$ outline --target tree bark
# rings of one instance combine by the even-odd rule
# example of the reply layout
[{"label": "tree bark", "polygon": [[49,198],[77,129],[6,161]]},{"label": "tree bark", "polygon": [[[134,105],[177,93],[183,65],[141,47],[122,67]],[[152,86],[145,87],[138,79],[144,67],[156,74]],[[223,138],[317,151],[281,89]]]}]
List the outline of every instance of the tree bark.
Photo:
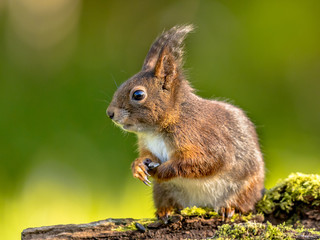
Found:
[{"label": "tree bark", "polygon": [[[59,239],[75,239],[79,240],[88,239],[200,239],[213,237],[216,230],[223,222],[219,218],[211,219],[205,219],[201,217],[189,217],[185,218],[180,215],[174,215],[167,225],[159,221],[152,222],[145,227],[136,223],[140,220],[128,219],[110,219],[84,224],[79,224],[59,225],[44,227],[25,229],[22,233],[22,240]],[[130,228],[135,228],[135,230],[130,230]]]},{"label": "tree bark", "polygon": [[[231,239],[241,239],[245,237],[249,237],[249,239],[259,236],[269,238],[270,234],[275,234],[273,229],[271,233],[267,232],[271,224],[265,222],[263,215],[253,215],[248,222],[245,216],[243,218],[240,216],[235,219],[222,221],[220,216],[211,218],[207,216],[190,216],[174,215],[167,225],[159,221],[155,221],[148,224],[138,224],[142,220],[126,219],[110,219],[84,224],[77,224],[59,225],[25,229],[22,233],[22,240],[37,240],[66,239],[70,240],[107,239],[194,239],[214,239],[219,236],[222,239],[229,239],[230,236],[236,236]],[[293,228],[289,228],[284,230],[277,230],[279,235],[275,235],[275,239],[281,239],[285,237],[290,237],[293,239],[320,239],[320,235],[306,229],[303,231],[297,231]],[[315,220],[312,225],[317,224],[320,231],[320,226],[319,221]],[[253,225],[256,233],[251,233]],[[227,226],[227,231],[221,229]],[[244,232],[239,233],[239,229]]]},{"label": "tree bark", "polygon": [[[320,175],[308,175],[297,173],[291,175],[286,179],[278,184],[273,188],[267,191],[261,200],[257,203],[256,208],[259,214],[240,215],[236,214],[230,219],[225,220],[215,212],[209,209],[193,208],[187,208],[181,211],[181,214],[173,215],[166,224],[154,219],[110,219],[84,224],[77,224],[59,225],[25,229],[22,233],[22,240],[57,239],[70,239],[74,240],[95,239],[209,239],[207,238],[231,239],[320,239]],[[291,226],[284,225],[283,222],[290,223]]]}]

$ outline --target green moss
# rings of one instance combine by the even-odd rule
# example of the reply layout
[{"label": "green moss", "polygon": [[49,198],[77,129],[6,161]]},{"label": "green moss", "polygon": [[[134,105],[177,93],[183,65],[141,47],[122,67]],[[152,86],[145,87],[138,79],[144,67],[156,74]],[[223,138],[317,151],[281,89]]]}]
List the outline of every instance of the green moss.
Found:
[{"label": "green moss", "polygon": [[208,208],[204,208],[196,207],[195,206],[190,208],[189,207],[185,208],[186,209],[181,210],[181,215],[186,216],[204,216],[211,217],[218,216],[218,213],[216,212],[212,209]]},{"label": "green moss", "polygon": [[233,222],[234,222],[240,218],[239,214],[235,214],[231,217],[230,221]]},{"label": "green moss", "polygon": [[136,226],[135,225],[135,221],[131,222],[131,223],[126,225],[120,226],[117,228],[113,229],[113,231],[123,232],[126,231],[133,230],[137,230]]},{"label": "green moss", "polygon": [[190,207],[184,208],[186,209],[181,210],[181,214],[184,216],[201,216],[205,215],[207,211],[205,209],[197,207],[193,206],[195,207],[188,208]]},{"label": "green moss", "polygon": [[307,233],[319,236],[320,239],[320,232],[310,228],[305,228],[302,224],[294,230],[296,230],[296,232],[301,233]]},{"label": "green moss", "polygon": [[249,222],[244,223],[240,223],[231,225],[229,224],[225,224],[219,227],[217,231],[214,239],[243,239],[247,240],[252,239],[280,239],[287,240],[296,239],[296,236],[301,234],[306,233],[310,236],[311,235],[320,237],[320,233],[312,230],[298,229],[294,229],[290,226],[287,226],[283,224],[277,225],[273,225],[268,222],[265,224],[261,223]]},{"label": "green moss", "polygon": [[148,224],[149,226],[149,224],[154,222],[158,220],[155,218],[144,218],[146,219],[141,219],[137,221],[135,222],[137,222],[144,226],[145,227],[147,227]]},{"label": "green moss", "polygon": [[[245,222],[249,221],[253,218],[253,214],[251,212],[247,215],[243,215],[241,216],[241,220]],[[234,217],[238,217],[236,215],[236,213]]]},{"label": "green moss", "polygon": [[132,222],[126,225],[120,226],[114,229],[113,230],[113,231],[117,231],[121,232],[133,230],[138,230],[135,224],[138,223],[139,223],[145,227],[146,229],[149,224],[154,222],[155,221],[157,220],[154,218],[146,218],[144,219],[140,219],[136,221],[132,221]]},{"label": "green moss", "polygon": [[320,205],[320,175],[310,174],[309,175],[298,173],[293,173],[288,178],[281,182],[271,189],[267,191],[265,195],[261,201],[257,205],[257,211],[264,213],[269,214],[273,212],[278,209],[284,211],[288,213],[294,209],[295,204],[299,202],[305,203],[311,205]]},{"label": "green moss", "polygon": [[[203,208],[197,207],[193,206],[195,207],[188,207],[184,209],[180,212],[182,216],[187,217],[196,217],[194,216],[202,217],[208,219],[208,218],[212,218],[220,216],[217,212],[210,208]],[[247,222],[253,219],[263,219],[263,215],[261,214],[254,214],[250,213],[246,215],[245,214],[239,215],[240,214],[235,214],[230,218],[230,222],[241,221]]]},{"label": "green moss", "polygon": [[216,234],[216,238],[225,239],[252,239],[253,236],[260,236],[261,232],[265,230],[265,226],[263,224],[257,223],[253,223],[249,222],[247,223],[243,223],[231,225],[229,224],[225,224],[221,226],[219,226],[217,231]]}]

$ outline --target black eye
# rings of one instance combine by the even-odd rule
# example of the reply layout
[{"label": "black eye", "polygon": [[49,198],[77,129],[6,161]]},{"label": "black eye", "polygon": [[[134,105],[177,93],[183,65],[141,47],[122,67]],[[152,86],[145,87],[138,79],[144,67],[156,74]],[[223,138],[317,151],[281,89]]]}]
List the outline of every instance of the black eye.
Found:
[{"label": "black eye", "polygon": [[137,90],[133,93],[132,98],[133,99],[137,101],[143,100],[145,98],[146,94],[143,90]]}]

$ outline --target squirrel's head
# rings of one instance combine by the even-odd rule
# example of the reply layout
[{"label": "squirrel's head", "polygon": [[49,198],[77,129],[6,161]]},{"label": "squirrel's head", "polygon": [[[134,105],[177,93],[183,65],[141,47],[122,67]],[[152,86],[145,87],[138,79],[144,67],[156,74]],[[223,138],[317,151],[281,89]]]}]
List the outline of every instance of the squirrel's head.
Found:
[{"label": "squirrel's head", "polygon": [[182,63],[183,65],[183,41],[188,33],[193,30],[193,25],[185,25],[183,26],[176,26],[160,35],[152,45],[146,57],[141,71],[122,84],[116,91],[110,104],[107,110],[107,114],[116,124],[121,126],[124,130],[134,132],[142,132],[153,131],[160,128],[165,128],[176,121],[179,116],[179,106],[184,96],[193,90],[183,76]]}]

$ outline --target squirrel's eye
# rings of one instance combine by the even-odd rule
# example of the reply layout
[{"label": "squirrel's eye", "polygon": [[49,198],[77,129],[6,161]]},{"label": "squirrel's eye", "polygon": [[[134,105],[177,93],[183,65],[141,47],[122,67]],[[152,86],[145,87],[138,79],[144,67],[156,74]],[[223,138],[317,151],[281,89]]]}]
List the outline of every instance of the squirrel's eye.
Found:
[{"label": "squirrel's eye", "polygon": [[145,98],[146,94],[143,90],[136,90],[132,95],[132,99],[136,100],[137,101],[143,100]]}]

